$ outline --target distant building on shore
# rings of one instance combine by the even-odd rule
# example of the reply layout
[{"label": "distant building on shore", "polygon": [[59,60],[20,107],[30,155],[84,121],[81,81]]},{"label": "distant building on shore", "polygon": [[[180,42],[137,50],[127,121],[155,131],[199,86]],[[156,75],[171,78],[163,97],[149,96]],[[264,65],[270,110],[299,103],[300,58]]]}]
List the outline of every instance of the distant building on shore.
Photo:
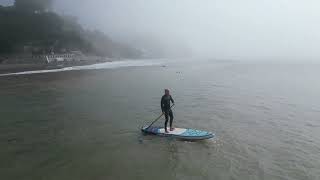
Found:
[{"label": "distant building on shore", "polygon": [[69,53],[55,54],[55,53],[39,55],[33,55],[32,58],[33,59],[38,62],[39,59],[41,59],[45,62],[49,64],[52,63],[60,63],[71,62],[85,60],[86,58],[86,56],[80,51],[70,51]]},{"label": "distant building on shore", "polygon": [[23,53],[15,55],[0,56],[0,64],[46,64],[51,65],[64,64],[68,64],[70,65],[75,64],[96,63],[108,61],[112,60],[109,58],[92,55],[86,55],[84,54],[80,51],[67,51],[69,52],[61,53],[55,53],[53,52],[45,54],[45,53],[41,54]]}]

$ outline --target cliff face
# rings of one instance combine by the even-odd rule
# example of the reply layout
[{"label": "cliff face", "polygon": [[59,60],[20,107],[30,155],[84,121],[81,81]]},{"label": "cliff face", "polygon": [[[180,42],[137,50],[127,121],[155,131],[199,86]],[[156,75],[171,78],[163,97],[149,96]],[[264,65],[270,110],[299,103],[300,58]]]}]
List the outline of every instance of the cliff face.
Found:
[{"label": "cliff face", "polygon": [[0,56],[16,54],[44,54],[52,52],[61,53],[68,52],[74,50],[79,50],[86,54],[96,55],[110,57],[137,58],[141,56],[141,53],[136,49],[126,45],[114,42],[103,33],[96,31],[87,31],[78,24],[76,18],[61,16],[44,8],[44,6],[38,10],[32,9],[29,5],[27,10],[23,9],[23,5],[19,5],[19,9],[15,6],[5,7],[0,6]]}]

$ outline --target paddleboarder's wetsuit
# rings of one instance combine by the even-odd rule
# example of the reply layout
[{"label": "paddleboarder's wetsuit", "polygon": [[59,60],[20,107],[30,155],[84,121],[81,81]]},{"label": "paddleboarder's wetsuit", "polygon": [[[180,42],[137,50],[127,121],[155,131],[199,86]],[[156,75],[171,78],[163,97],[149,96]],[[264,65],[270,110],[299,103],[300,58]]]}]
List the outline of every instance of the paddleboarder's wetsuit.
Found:
[{"label": "paddleboarder's wetsuit", "polygon": [[167,130],[168,117],[169,118],[170,116],[170,128],[172,127],[173,117],[173,115],[170,104],[170,100],[173,104],[174,102],[174,101],[172,97],[170,96],[172,95],[163,95],[161,99],[161,107],[162,111],[165,115],[165,130]]}]

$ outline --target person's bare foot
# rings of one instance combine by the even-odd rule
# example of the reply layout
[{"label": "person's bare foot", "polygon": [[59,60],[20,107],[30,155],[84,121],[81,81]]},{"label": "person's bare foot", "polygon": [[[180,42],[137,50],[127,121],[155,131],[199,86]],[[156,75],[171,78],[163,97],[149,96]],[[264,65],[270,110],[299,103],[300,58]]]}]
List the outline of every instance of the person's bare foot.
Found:
[{"label": "person's bare foot", "polygon": [[170,131],[174,131],[176,129],[171,127],[170,130]]}]

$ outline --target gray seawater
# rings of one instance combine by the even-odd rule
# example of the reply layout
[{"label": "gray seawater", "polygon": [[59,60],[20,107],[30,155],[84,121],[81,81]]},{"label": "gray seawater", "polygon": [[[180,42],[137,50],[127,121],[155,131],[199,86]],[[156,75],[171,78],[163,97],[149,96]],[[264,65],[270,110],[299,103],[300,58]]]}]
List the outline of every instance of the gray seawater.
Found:
[{"label": "gray seawater", "polygon": [[[50,73],[0,76],[0,180],[77,180],[142,179],[164,180],[176,179],[193,180],[197,179],[246,180],[262,179],[269,180],[320,180],[320,64],[284,63],[268,63],[198,60],[178,61],[157,60],[145,67],[143,62],[133,67],[94,68]],[[160,98],[164,88],[170,88],[176,103],[174,125],[181,127],[187,127],[212,131],[217,135],[215,139],[197,142],[188,142],[140,134],[140,127],[151,121],[159,115]],[[157,125],[164,124],[162,118]]]}]

